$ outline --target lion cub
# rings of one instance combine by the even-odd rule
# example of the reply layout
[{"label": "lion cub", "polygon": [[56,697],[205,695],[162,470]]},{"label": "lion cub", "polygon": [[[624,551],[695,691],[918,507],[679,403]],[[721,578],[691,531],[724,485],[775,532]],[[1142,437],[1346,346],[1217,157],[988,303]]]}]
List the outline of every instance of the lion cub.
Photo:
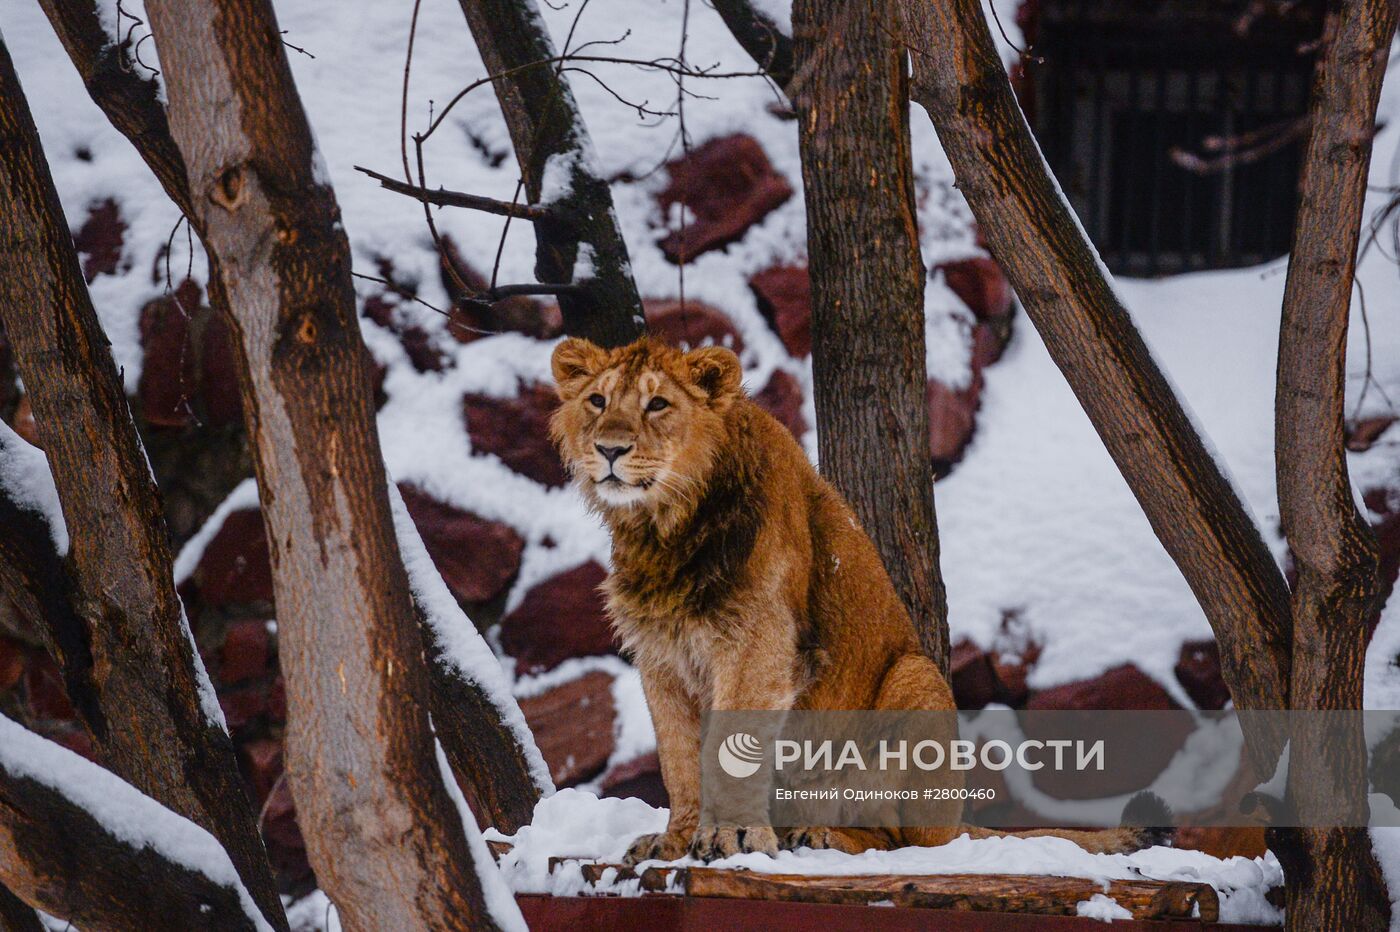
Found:
[{"label": "lion cub", "polygon": [[[611,529],[613,571],[603,586],[615,630],[638,666],[657,736],[659,758],[672,809],[666,831],[635,840],[627,860],[674,859],[689,853],[705,859],[805,845],[850,851],[943,843],[963,833],[1000,834],[952,825],[901,829],[807,828],[789,830],[780,839],[771,827],[699,829],[701,714],[707,710],[954,710],[952,693],[935,665],[920,652],[914,628],[872,544],[846,503],[816,471],[786,428],[744,396],[738,357],[717,346],[684,352],[648,338],[611,351],[574,337],[558,344],[551,361],[561,405],[551,419],[550,432],[581,493]],[[1139,845],[1135,832],[1057,832],[1093,850],[1125,850]]]}]

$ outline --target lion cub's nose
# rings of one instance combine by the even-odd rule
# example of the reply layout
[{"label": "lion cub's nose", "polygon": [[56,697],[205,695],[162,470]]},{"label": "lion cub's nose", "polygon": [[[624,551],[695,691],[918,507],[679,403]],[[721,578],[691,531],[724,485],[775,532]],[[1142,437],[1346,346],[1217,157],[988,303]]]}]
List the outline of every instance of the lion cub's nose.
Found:
[{"label": "lion cub's nose", "polygon": [[594,444],[597,451],[606,459],[610,466],[614,464],[619,458],[631,450],[633,446],[604,446],[600,444]]}]

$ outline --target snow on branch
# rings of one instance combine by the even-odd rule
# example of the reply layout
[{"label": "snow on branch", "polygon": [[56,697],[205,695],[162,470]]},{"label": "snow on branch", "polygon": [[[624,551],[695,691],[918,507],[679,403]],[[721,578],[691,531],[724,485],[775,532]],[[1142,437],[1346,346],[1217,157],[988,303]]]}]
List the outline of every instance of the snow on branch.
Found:
[{"label": "snow on branch", "polygon": [[209,832],[152,800],[115,775],[0,715],[0,881],[33,906],[85,928],[112,928],[268,930],[272,928],[254,904],[225,850]]}]

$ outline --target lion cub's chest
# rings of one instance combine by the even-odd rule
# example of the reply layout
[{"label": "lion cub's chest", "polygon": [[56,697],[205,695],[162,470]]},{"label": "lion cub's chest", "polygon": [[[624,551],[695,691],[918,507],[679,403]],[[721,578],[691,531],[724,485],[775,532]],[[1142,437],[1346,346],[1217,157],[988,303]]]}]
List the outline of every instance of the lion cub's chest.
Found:
[{"label": "lion cub's chest", "polygon": [[675,677],[693,701],[702,707],[708,706],[713,696],[713,671],[717,652],[732,646],[732,642],[719,636],[715,626],[703,619],[672,617],[665,619],[632,615],[610,603],[616,632],[623,646],[634,658],[641,670],[659,669]]}]

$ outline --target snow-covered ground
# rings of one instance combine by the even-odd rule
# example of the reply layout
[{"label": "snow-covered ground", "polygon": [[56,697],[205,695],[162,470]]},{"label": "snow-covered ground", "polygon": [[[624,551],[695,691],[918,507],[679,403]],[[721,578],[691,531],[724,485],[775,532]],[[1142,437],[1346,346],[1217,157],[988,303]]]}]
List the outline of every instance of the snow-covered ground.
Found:
[{"label": "snow-covered ground", "polygon": [[[1172,673],[1183,642],[1211,635],[1204,618],[1023,314],[1003,361],[988,370],[977,434],[965,459],[936,490],[953,634],[992,647],[1008,614],[1045,650],[1030,674],[1033,688],[1081,679],[1128,661],[1136,664],[1189,706]],[[442,320],[424,307],[407,306],[451,358],[444,372],[416,372],[395,337],[365,320],[366,340],[388,370],[380,426],[389,472],[450,504],[515,526],[527,543],[508,609],[543,577],[608,553],[606,535],[570,489],[549,490],[472,451],[460,414],[463,392],[512,396],[521,382],[547,381],[550,344],[512,333],[461,345],[445,336]],[[290,53],[291,64],[339,199],[359,269],[370,272],[384,256],[436,306],[446,302],[419,206],[354,171],[358,163],[392,175],[400,171],[399,99],[411,5],[353,0],[282,0],[276,5],[287,40],[310,54]],[[1136,321],[1224,461],[1277,555],[1282,557],[1273,487],[1272,393],[1283,266],[1118,283]],[[77,225],[93,202],[112,196],[128,225],[125,272],[98,277],[91,290],[131,389],[142,370],[136,318],[143,303],[164,289],[156,260],[179,216],[136,155],[92,105],[36,3],[0,0],[0,24],[26,88],[69,219]],[[685,270],[684,294],[727,311],[744,339],[746,382],[757,389],[779,368],[810,389],[810,363],[791,358],[760,316],[746,281],[757,270],[805,258],[805,236],[795,123],[771,114],[774,91],[755,77],[689,83],[706,98],[686,101],[687,130],[693,145],[734,131],[752,134],[798,193],[727,251],[704,254]],[[898,855],[787,854],[777,860],[739,859],[753,870],[1041,870],[1095,876],[1193,876],[1216,883],[1232,916],[1269,918],[1257,891],[1278,868],[1271,862],[1217,862],[1202,855],[1164,850],[1111,858],[1078,854],[1052,842],[984,841]],[[647,297],[674,297],[682,290],[679,274],[655,246],[668,224],[653,200],[666,178],[655,168],[680,150],[674,119],[643,119],[589,77],[570,75],[614,195],[640,289]],[[545,802],[540,824],[523,832],[506,872],[519,890],[547,884],[538,867],[543,853],[616,856],[624,840],[662,817],[638,801],[596,800],[568,790]],[[509,141],[489,87],[465,98],[426,152],[430,184],[510,199],[517,181]],[[601,54],[640,59],[677,54],[685,0],[572,0],[541,8],[560,46],[578,15],[573,44],[623,38]],[[417,132],[457,89],[485,74],[458,6],[453,0],[423,0],[408,105],[408,131]],[[1352,401],[1359,399],[1368,356],[1376,383],[1366,394],[1363,414],[1385,413],[1400,390],[1400,275],[1386,245],[1369,253],[1359,272],[1369,311],[1370,353],[1358,317],[1349,359]],[[931,264],[976,254],[969,218],[925,115],[912,118],[925,260]],[[929,372],[956,386],[968,379],[969,314],[935,275],[927,289]],[[1368,659],[1367,703],[1378,708],[1400,704],[1400,605],[1388,605]],[[691,3],[687,60],[725,72],[753,69],[710,7]],[[609,660],[574,662],[547,682],[603,664],[618,674],[621,744],[632,755],[651,746],[650,727],[634,675]],[[503,225],[499,217],[439,210],[436,221],[478,268],[489,269]],[[595,73],[630,101],[671,110],[676,90],[667,76],[624,65],[599,65]],[[1400,152],[1400,91],[1391,86],[1383,99],[1373,188],[1393,184]],[[1357,488],[1397,487],[1398,437],[1390,436],[1350,461]],[[514,223],[502,255],[501,282],[532,281],[533,241],[523,224]],[[1386,844],[1392,889],[1400,890],[1400,842]],[[184,234],[174,238],[176,281],[186,262]],[[543,688],[537,679],[514,682],[518,696]],[[1011,0],[997,0],[1003,24],[1012,26]],[[1367,208],[1379,209],[1386,196],[1377,189]]]}]

